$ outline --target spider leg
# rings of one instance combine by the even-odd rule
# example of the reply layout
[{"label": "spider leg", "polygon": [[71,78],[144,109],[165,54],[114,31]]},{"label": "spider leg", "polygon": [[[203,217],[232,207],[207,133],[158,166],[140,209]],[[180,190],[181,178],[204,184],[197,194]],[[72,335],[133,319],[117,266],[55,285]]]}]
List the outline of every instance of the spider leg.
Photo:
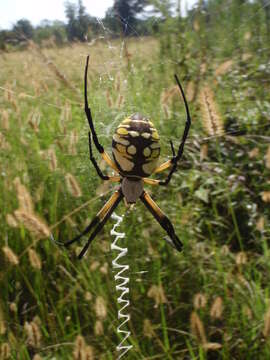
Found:
[{"label": "spider leg", "polygon": [[[106,153],[103,147],[99,142],[94,126],[92,117],[91,110],[88,103],[87,88],[87,78],[88,70],[89,58],[89,54],[87,57],[85,69],[84,82],[84,91],[85,107],[85,111],[89,125],[93,138],[94,143],[97,149],[102,156],[103,158],[109,166],[113,168],[116,172],[120,172],[119,171],[115,163],[111,160],[110,156]],[[98,168],[94,165],[96,169]],[[100,176],[99,172],[98,173]]]},{"label": "spider leg", "polygon": [[147,208],[159,223],[161,226],[167,233],[171,239],[174,245],[179,252],[182,250],[182,244],[181,242],[175,233],[175,231],[171,222],[168,217],[167,217],[153,200],[148,193],[144,191],[142,195],[140,197],[141,200]]},{"label": "spider leg", "polygon": [[163,171],[170,167],[171,167],[171,169],[167,177],[164,181],[159,181],[155,184],[163,185],[167,185],[171,179],[171,178],[177,167],[177,163],[181,158],[183,154],[184,146],[185,142],[187,138],[191,123],[191,119],[187,102],[183,89],[177,76],[176,74],[175,77],[176,81],[181,93],[184,102],[186,113],[186,123],[182,139],[176,155],[175,152],[174,147],[172,141],[170,141],[173,157],[169,160],[157,167],[154,171],[154,173],[162,172]]},{"label": "spider leg", "polygon": [[92,149],[92,145],[91,134],[90,132],[88,133],[89,137],[89,150],[90,160],[94,166],[97,172],[101,179],[106,180],[108,180],[116,182],[120,182],[121,179],[120,176],[114,176],[110,177],[106,175],[103,174],[95,159],[93,155]]},{"label": "spider leg", "polygon": [[89,152],[90,160],[94,166],[97,172],[97,173],[101,179],[105,180],[109,180],[109,176],[103,174],[96,161],[93,155],[92,148],[91,134],[89,130],[88,136],[89,140]]},{"label": "spider leg", "polygon": [[90,244],[95,237],[98,233],[103,227],[106,222],[123,197],[122,191],[120,189],[115,192],[102,208],[93,219],[89,225],[77,236],[71,240],[64,243],[64,246],[68,246],[77,241],[82,237],[88,233],[96,226],[87,243],[84,247],[79,256],[80,260],[81,259],[87,250]]},{"label": "spider leg", "polygon": [[103,218],[102,221],[99,222],[96,228],[91,235],[86,244],[83,248],[78,257],[80,260],[84,256],[88,248],[95,237],[102,229],[107,221],[111,216],[113,212],[116,208],[123,197],[122,191],[120,190],[119,189],[115,198],[108,208],[107,212]]}]

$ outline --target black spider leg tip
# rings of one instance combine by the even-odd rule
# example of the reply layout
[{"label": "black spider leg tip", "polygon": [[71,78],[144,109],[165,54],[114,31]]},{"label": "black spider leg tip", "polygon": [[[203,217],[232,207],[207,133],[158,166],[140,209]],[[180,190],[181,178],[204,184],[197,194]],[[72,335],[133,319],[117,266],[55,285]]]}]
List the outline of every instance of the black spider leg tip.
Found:
[{"label": "black spider leg tip", "polygon": [[63,248],[64,244],[64,243],[61,242],[56,240],[55,239],[52,233],[51,232],[50,237],[51,242],[59,246],[62,246]]},{"label": "black spider leg tip", "polygon": [[104,148],[103,147],[99,142],[94,128],[93,121],[91,113],[91,110],[88,103],[88,99],[87,80],[88,70],[89,60],[89,56],[88,54],[86,61],[85,71],[84,80],[84,97],[85,107],[85,111],[89,125],[93,138],[94,143],[99,153],[103,153],[104,152]]},{"label": "black spider leg tip", "polygon": [[175,155],[174,147],[173,146],[171,141],[171,146],[173,154],[174,154],[172,160],[171,159],[172,165],[171,169],[167,177],[167,179],[159,183],[161,185],[165,186],[169,183],[174,172],[176,171],[178,162],[181,158],[183,154],[184,147],[189,131],[191,124],[191,119],[187,101],[182,87],[180,82],[176,74],[174,74],[178,86],[180,90],[184,102],[186,113],[186,122],[184,132],[182,136],[182,140],[179,146],[176,156]]},{"label": "black spider leg tip", "polygon": [[99,219],[96,215],[93,220],[91,222],[79,235],[72,239],[62,244],[66,247],[68,247],[75,242],[79,241],[81,238],[89,232],[91,231],[92,227],[94,227],[99,221]]},{"label": "black spider leg tip", "polygon": [[150,196],[149,194],[144,191],[140,198],[146,207],[158,222],[161,226],[167,233],[171,240],[175,248],[180,252],[182,249],[183,245],[175,233],[174,227],[173,226],[170,220],[161,210],[153,200]]}]

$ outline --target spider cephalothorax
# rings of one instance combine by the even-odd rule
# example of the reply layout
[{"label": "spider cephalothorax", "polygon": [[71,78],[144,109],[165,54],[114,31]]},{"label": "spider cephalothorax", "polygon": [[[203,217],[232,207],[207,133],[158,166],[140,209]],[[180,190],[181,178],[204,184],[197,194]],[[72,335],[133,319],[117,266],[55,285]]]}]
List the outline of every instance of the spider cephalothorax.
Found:
[{"label": "spider cephalothorax", "polygon": [[[87,93],[87,78],[89,57],[88,55],[85,70],[84,86],[85,92],[85,111],[88,121],[90,129],[89,136],[89,147],[90,159],[101,179],[120,183],[120,186],[94,218],[90,224],[77,236],[64,244],[67,246],[77,241],[83,236],[93,230],[87,242],[79,255],[80,259],[85,254],[90,244],[109,218],[119,203],[123,198],[129,204],[134,204],[139,198],[171,238],[172,243],[179,252],[183,245],[175,233],[172,223],[169,219],[161,210],[144,189],[144,183],[152,185],[167,185],[176,169],[179,161],[183,153],[184,146],[189,130],[191,122],[188,106],[182,87],[176,75],[175,76],[176,81],[183,98],[185,106],[187,118],[182,140],[176,154],[171,141],[172,158],[164,163],[158,166],[158,161],[160,153],[159,136],[154,124],[146,117],[138,113],[136,113],[125,119],[121,123],[117,128],[113,136],[112,145],[113,161],[99,142],[94,126],[90,109],[88,104]],[[97,150],[105,161],[118,175],[109,177],[103,174],[96,161],[93,155],[92,148],[92,137]],[[147,178],[152,174],[161,172],[170,168],[167,178],[163,181]]]}]

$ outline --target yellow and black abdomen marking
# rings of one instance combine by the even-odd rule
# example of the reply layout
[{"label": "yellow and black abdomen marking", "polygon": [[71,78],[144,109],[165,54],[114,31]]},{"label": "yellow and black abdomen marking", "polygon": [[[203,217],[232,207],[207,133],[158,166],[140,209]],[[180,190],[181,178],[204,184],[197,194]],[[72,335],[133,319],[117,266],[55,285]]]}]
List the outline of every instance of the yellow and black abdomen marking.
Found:
[{"label": "yellow and black abdomen marking", "polygon": [[112,149],[114,160],[121,174],[128,176],[147,177],[151,175],[157,166],[157,162],[160,154],[159,136],[152,122],[140,114],[137,113],[125,119],[117,128],[113,136]]}]

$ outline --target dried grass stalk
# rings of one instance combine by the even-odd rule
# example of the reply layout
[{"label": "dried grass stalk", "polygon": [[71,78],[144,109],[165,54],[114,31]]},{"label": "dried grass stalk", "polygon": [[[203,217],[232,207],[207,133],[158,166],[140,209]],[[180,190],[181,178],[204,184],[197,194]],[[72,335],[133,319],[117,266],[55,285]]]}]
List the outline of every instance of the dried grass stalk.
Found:
[{"label": "dried grass stalk", "polygon": [[1,125],[4,130],[9,130],[10,126],[9,121],[9,114],[7,110],[3,109],[2,112],[2,121]]},{"label": "dried grass stalk", "polygon": [[190,321],[191,332],[201,344],[203,344],[207,343],[204,326],[200,318],[196,312],[194,310],[191,314]]},{"label": "dried grass stalk", "polygon": [[25,211],[26,212],[32,213],[34,211],[33,202],[30,194],[24,185],[22,185],[20,180],[17,176],[17,178],[15,178],[14,183],[16,189],[18,202],[19,202],[19,208]]},{"label": "dried grass stalk", "polygon": [[269,201],[270,203],[270,191],[263,191],[261,194],[262,199],[263,201],[268,203]]},{"label": "dried grass stalk", "polygon": [[95,307],[96,316],[101,319],[105,319],[107,315],[107,308],[106,303],[103,297],[99,296],[96,298]]},{"label": "dried grass stalk", "polygon": [[12,214],[7,214],[6,216],[6,220],[7,224],[11,227],[15,227],[14,228],[18,227],[18,223],[15,218]]},{"label": "dried grass stalk", "polygon": [[228,72],[231,68],[233,64],[233,61],[232,60],[228,60],[224,62],[217,67],[215,71],[215,76],[219,76],[224,74]]},{"label": "dried grass stalk", "polygon": [[41,343],[41,334],[40,329],[38,325],[35,321],[31,321],[30,323],[26,321],[24,325],[24,328],[27,335],[27,343],[33,347],[35,348],[39,348]]},{"label": "dried grass stalk", "polygon": [[219,135],[223,135],[224,131],[222,119],[219,112],[216,104],[214,100],[214,96],[213,92],[209,86],[205,86],[201,89],[199,99],[199,103],[202,114],[203,125],[207,134],[211,136]]},{"label": "dried grass stalk", "polygon": [[28,251],[29,260],[31,265],[34,269],[41,270],[42,266],[42,264],[39,256],[35,250],[30,248]]},{"label": "dried grass stalk", "polygon": [[195,309],[205,308],[205,307],[207,303],[207,299],[205,295],[206,294],[198,293],[194,296],[193,303],[193,305]]},{"label": "dried grass stalk", "polygon": [[155,303],[155,307],[157,307],[161,304],[163,303],[167,303],[168,301],[165,295],[164,290],[162,286],[163,285],[156,286],[158,285],[152,285],[150,289],[148,290],[147,295],[149,297],[154,299]]},{"label": "dried grass stalk", "polygon": [[150,320],[148,319],[144,319],[143,328],[143,333],[145,337],[152,338],[155,336],[155,332],[152,324]]},{"label": "dried grass stalk", "polygon": [[4,335],[6,332],[6,328],[4,314],[0,303],[0,335]]},{"label": "dried grass stalk", "polygon": [[269,306],[264,316],[264,322],[263,335],[265,338],[269,337],[270,331],[270,306]]},{"label": "dried grass stalk", "polygon": [[101,321],[102,320],[97,320],[94,327],[94,331],[95,335],[100,336],[104,334],[104,330],[103,325]]},{"label": "dried grass stalk", "polygon": [[11,353],[11,351],[9,343],[5,342],[6,343],[2,343],[0,350],[0,359],[2,360],[6,360],[10,359]]},{"label": "dried grass stalk", "polygon": [[220,319],[222,317],[223,311],[223,302],[221,297],[219,296],[214,299],[214,300],[210,310],[210,315],[212,319]]},{"label": "dried grass stalk", "polygon": [[16,219],[26,227],[33,235],[38,237],[39,239],[49,237],[50,235],[50,230],[46,223],[33,213],[28,212],[23,209],[19,209],[14,212]]},{"label": "dried grass stalk", "polygon": [[78,183],[74,176],[72,174],[68,173],[65,177],[67,188],[70,194],[75,197],[81,197],[82,195],[82,193]]},{"label": "dried grass stalk", "polygon": [[5,245],[2,249],[3,252],[6,258],[9,262],[9,263],[13,265],[17,265],[19,264],[19,260],[18,257],[13,251],[10,247],[6,246]]},{"label": "dried grass stalk", "polygon": [[269,144],[265,157],[265,162],[266,168],[270,169],[270,146]]}]

